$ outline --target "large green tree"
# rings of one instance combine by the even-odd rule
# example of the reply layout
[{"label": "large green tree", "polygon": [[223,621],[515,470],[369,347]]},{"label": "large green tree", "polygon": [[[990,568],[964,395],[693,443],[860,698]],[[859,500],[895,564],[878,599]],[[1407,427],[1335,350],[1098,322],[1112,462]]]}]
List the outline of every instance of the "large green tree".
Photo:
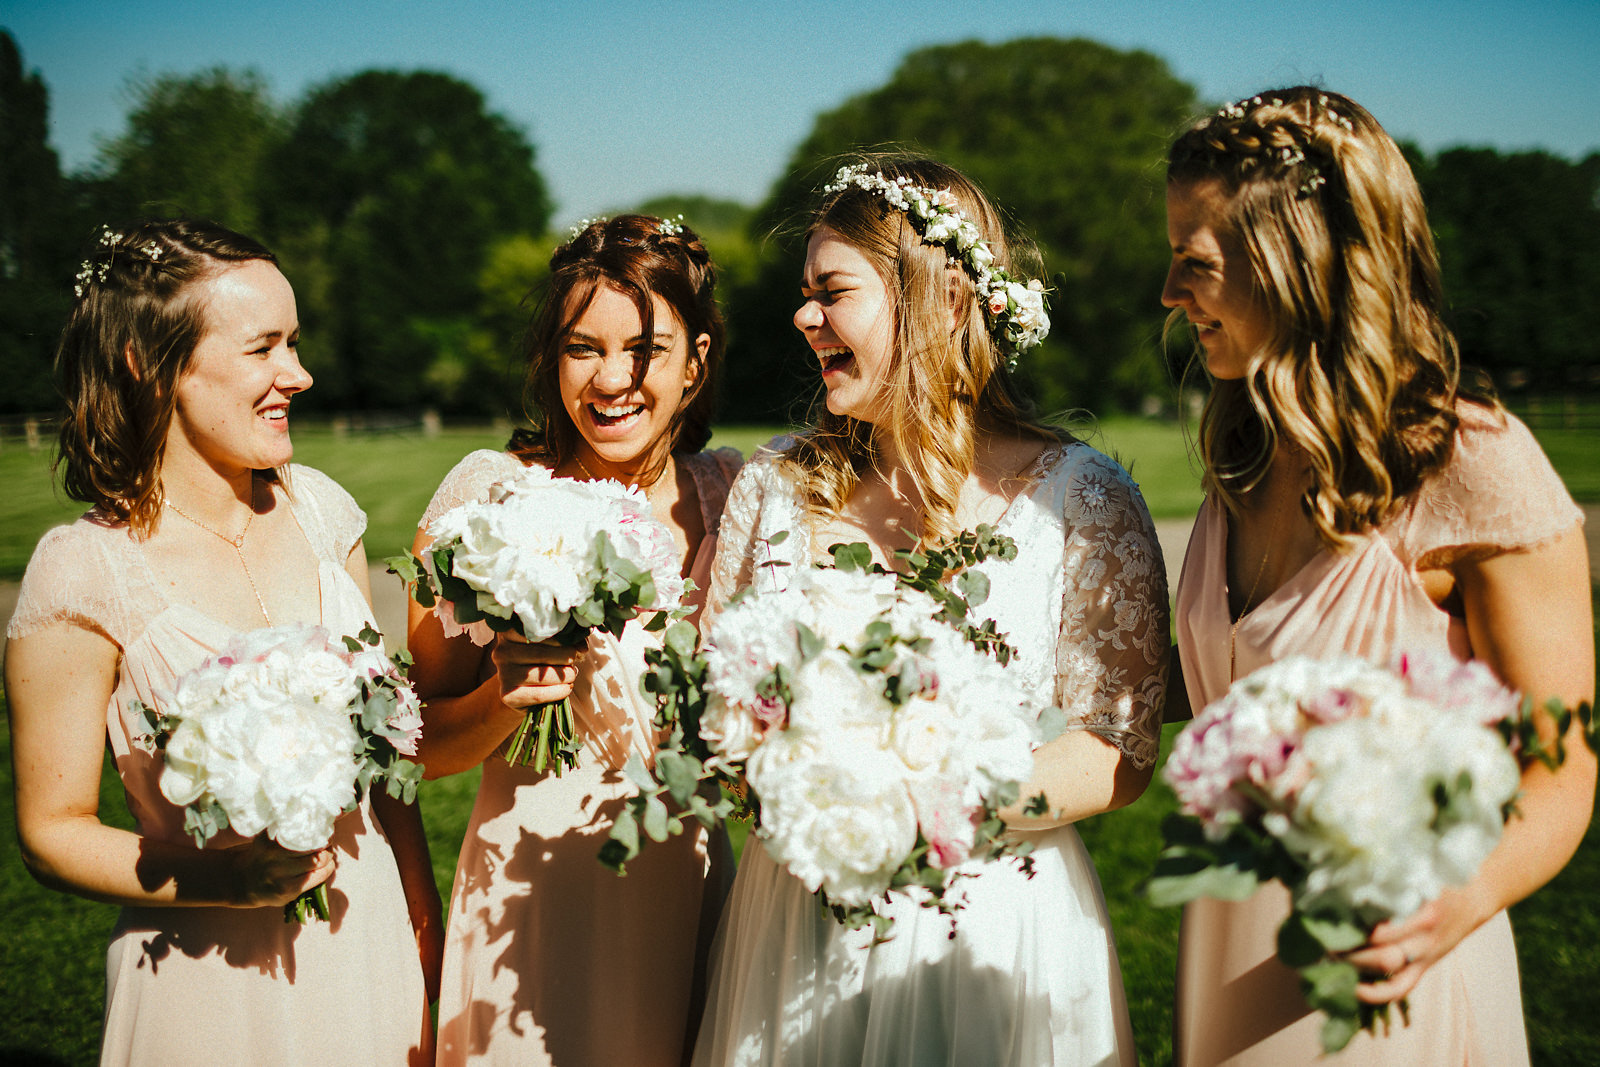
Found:
[{"label": "large green tree", "polygon": [[1502,386],[1523,383],[1542,391],[1574,387],[1600,364],[1600,332],[1595,329],[1591,307],[1600,288],[1600,154],[1577,163],[1543,152],[1501,154],[1491,149],[1461,148],[1444,151],[1431,160],[1414,160],[1438,242],[1452,324],[1460,344],[1463,362],[1488,370]]},{"label": "large green tree", "polygon": [[79,240],[56,153],[47,142],[48,90],[37,74],[25,71],[20,50],[11,35],[0,30],[0,381],[0,413],[45,412],[55,404],[50,369],[54,342],[68,308],[73,259]]},{"label": "large green tree", "polygon": [[244,233],[260,237],[262,224],[263,177],[282,145],[285,129],[282,114],[271,98],[265,82],[257,73],[213,68],[189,75],[165,74],[131,82],[129,91],[132,101],[125,132],[102,146],[93,169],[95,201],[108,219],[180,214],[211,219]]},{"label": "large green tree", "polygon": [[[758,234],[794,220],[844,152],[887,145],[924,151],[972,176],[1041,248],[1050,277],[1053,332],[1043,348],[1027,355],[1024,369],[1044,410],[1132,403],[1144,393],[1168,388],[1159,353],[1159,292],[1166,259],[1160,161],[1169,138],[1195,106],[1195,92],[1153,54],[1119,50],[1084,39],[1034,38],[993,45],[975,41],[927,48],[907,55],[887,84],[820,116],[758,217]],[[794,240],[775,239],[774,253],[759,282],[734,292],[737,351],[730,367],[735,417],[779,418],[797,411],[796,391],[815,390],[815,375],[789,319],[797,300],[801,251]]]},{"label": "large green tree", "polygon": [[298,287],[302,268],[307,280],[301,300],[311,370],[320,376],[320,403],[360,408],[427,405],[483,411],[481,391],[495,375],[482,373],[486,343],[475,321],[480,305],[480,278],[492,250],[508,238],[540,235],[548,224],[550,202],[527,137],[508,120],[489,111],[480,90],[447,74],[378,70],[339,80],[312,91],[299,109],[275,172],[269,226]]}]

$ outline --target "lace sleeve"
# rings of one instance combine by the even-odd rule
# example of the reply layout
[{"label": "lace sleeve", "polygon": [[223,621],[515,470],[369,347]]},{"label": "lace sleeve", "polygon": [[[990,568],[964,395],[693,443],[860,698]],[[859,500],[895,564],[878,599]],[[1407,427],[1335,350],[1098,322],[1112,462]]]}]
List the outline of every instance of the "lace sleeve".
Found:
[{"label": "lace sleeve", "polygon": [[507,452],[488,450],[476,450],[464,457],[444,478],[418,522],[418,529],[424,529],[441,514],[459,505],[484,499],[491,485],[515,476],[524,469],[522,462]]},{"label": "lace sleeve", "polygon": [[328,475],[314,468],[294,464],[290,473],[290,485],[297,514],[309,519],[307,533],[324,557],[342,567],[366,531],[367,516],[351,495]]},{"label": "lace sleeve", "polygon": [[103,635],[125,648],[138,624],[127,610],[126,598],[118,595],[124,571],[106,556],[106,537],[126,535],[121,529],[106,530],[87,517],[72,525],[53,528],[38,543],[19,588],[16,606],[6,628],[7,641],[20,639],[63,621]]},{"label": "lace sleeve", "polygon": [[1583,521],[1583,515],[1526,425],[1508,413],[1490,412],[1474,405],[1463,405],[1454,451],[1447,467],[1425,485],[1400,523],[1400,554],[1419,568],[1444,567],[1463,560],[1488,558],[1509,551],[1536,547]]},{"label": "lace sleeve", "polygon": [[[804,563],[808,538],[791,486],[781,472],[778,455],[769,448],[758,450],[735,478],[724,508],[701,628],[706,633],[716,613],[729,599],[756,580],[757,564],[777,560],[782,566],[759,568],[768,576]],[[770,542],[779,532],[792,534],[775,546]]]},{"label": "lace sleeve", "polygon": [[1056,703],[1065,710],[1074,728],[1088,730],[1119,748],[1138,768],[1150,767],[1157,758],[1169,651],[1168,602],[1164,564],[1152,521],[1137,486],[1118,464],[1084,445],[1070,448],[1062,508],[1064,526],[1063,603],[1056,653]]}]

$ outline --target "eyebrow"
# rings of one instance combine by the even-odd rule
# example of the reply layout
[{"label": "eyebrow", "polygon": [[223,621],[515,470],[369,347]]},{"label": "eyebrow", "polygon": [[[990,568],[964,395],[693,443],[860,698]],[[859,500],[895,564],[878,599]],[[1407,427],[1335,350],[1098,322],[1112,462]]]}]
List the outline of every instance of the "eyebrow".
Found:
[{"label": "eyebrow", "polygon": [[295,336],[299,334],[300,328],[298,324],[287,334],[281,330],[274,329],[262,331],[247,339],[242,343],[247,346],[256,344],[265,341],[275,341],[286,336]]},{"label": "eyebrow", "polygon": [[831,280],[842,277],[851,280],[858,280],[858,276],[848,270],[842,269],[836,269],[819,273],[813,280],[816,285],[807,285],[803,279],[801,289],[817,290],[826,288]]},{"label": "eyebrow", "polygon": [[[597,335],[590,334],[580,330],[575,329],[568,331],[567,340],[596,341],[600,339]],[[654,340],[670,342],[676,335],[671,329],[657,329],[654,334]],[[643,335],[639,334],[629,338],[629,343],[637,343],[643,339]]]}]

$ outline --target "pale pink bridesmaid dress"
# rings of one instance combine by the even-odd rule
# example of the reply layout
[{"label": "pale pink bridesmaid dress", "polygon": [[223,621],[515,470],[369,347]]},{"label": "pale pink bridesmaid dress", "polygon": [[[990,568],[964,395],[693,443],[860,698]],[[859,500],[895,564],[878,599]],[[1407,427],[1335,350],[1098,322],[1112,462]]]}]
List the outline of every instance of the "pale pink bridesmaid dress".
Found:
[{"label": "pale pink bridesmaid dress", "polygon": [[[396,864],[386,836],[365,801],[335,824],[336,873],[329,883],[332,922],[286,925],[281,908],[125,907],[119,913],[108,951],[102,1064],[299,1067],[309,1064],[378,1067],[431,1063],[431,1029],[419,957]],[[153,703],[182,676],[224,645],[234,631],[194,608],[166,599],[167,576],[153,570],[128,528],[94,512],[43,537],[29,566],[7,634],[11,641],[63,620],[106,634],[122,651],[117,680],[106,714],[108,743],[139,832],[148,838],[189,845],[182,814],[159,792],[160,759],[130,741],[138,726],[129,701]],[[365,529],[365,516],[346,492],[317,470],[295,466],[290,469],[291,510],[319,562],[323,625],[336,635],[355,634],[371,621],[371,609],[344,564]],[[225,830],[207,848],[239,844],[237,835]]]},{"label": "pale pink bridesmaid dress", "polygon": [[[1344,553],[1324,551],[1240,621],[1236,635],[1237,677],[1291,654],[1325,657],[1350,652],[1383,663],[1404,649],[1446,649],[1462,660],[1472,655],[1466,624],[1433,604],[1419,583],[1418,570],[1535,547],[1569,530],[1583,515],[1522,422],[1466,403],[1449,465],[1420,489],[1395,518]],[[1285,1067],[1318,1061],[1320,1016],[1310,1013],[1299,992],[1298,977],[1274,959],[1276,930],[1288,911],[1288,894],[1274,883],[1243,903],[1201,900],[1186,906],[1181,929],[1175,1026],[1176,1061],[1185,1067]],[[1529,1062],[1515,949],[1508,917],[1501,911],[1428,971],[1409,998],[1411,1023],[1377,1039],[1361,1033],[1333,1062],[1342,1067],[1401,1065],[1452,1067],[1512,1067]],[[1208,501],[1200,511],[1187,552],[1176,600],[1177,638],[1191,705],[1197,710],[1221,696],[1230,685],[1226,555],[1227,523],[1222,509]]]},{"label": "pale pink bridesmaid dress", "polygon": [[[482,779],[460,853],[449,911],[439,1015],[439,1064],[678,1066],[682,1057],[698,959],[705,955],[731,864],[721,832],[711,839],[697,827],[664,843],[651,843],[620,878],[596,859],[617,813],[636,789],[620,772],[632,752],[647,758],[654,750],[653,704],[640,690],[644,651],[661,639],[631,623],[617,640],[599,631],[590,638],[588,656],[571,700],[584,746],[578,766],[557,777],[492,756],[483,763]],[[739,461],[733,449],[676,457],[694,476],[706,531],[689,574],[704,596],[724,499]],[[524,465],[511,454],[484,450],[466,456],[444,480],[419,525],[461,503],[484,498],[491,484],[519,475]]]}]

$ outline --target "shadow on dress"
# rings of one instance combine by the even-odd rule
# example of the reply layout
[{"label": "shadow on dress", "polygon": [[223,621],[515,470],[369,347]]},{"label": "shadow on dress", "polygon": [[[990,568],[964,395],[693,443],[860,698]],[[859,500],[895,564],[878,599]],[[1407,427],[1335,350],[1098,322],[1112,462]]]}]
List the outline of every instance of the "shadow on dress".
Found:
[{"label": "shadow on dress", "polygon": [[[651,846],[629,864],[629,875],[621,878],[599,863],[597,854],[625,800],[622,796],[599,800],[591,793],[583,797],[584,822],[557,836],[544,836],[522,829],[512,845],[468,837],[471,859],[456,890],[468,898],[485,897],[486,903],[456,919],[474,926],[474,951],[493,955],[492,973],[484,979],[497,984],[491,1000],[475,989],[471,1001],[451,1019],[440,1019],[439,1048],[467,1056],[483,1054],[501,1031],[516,1035],[512,1043],[540,1047],[554,1064],[583,1064],[593,1060],[598,1034],[608,1044],[650,1049],[666,1044],[660,1064],[679,1064],[681,1039],[654,1039],[651,1027],[686,1024],[692,973],[648,973],[648,966],[589,966],[587,957],[629,955],[629,946],[658,946],[663,938],[696,938],[678,916],[699,914],[701,858],[690,835]],[[494,795],[480,793],[472,826],[488,828],[514,810],[516,789]],[[646,1020],[618,1006],[646,1003],[662,1009]],[[602,781],[608,787],[620,783],[621,775],[610,771]],[[680,955],[693,963],[692,941]]]}]

